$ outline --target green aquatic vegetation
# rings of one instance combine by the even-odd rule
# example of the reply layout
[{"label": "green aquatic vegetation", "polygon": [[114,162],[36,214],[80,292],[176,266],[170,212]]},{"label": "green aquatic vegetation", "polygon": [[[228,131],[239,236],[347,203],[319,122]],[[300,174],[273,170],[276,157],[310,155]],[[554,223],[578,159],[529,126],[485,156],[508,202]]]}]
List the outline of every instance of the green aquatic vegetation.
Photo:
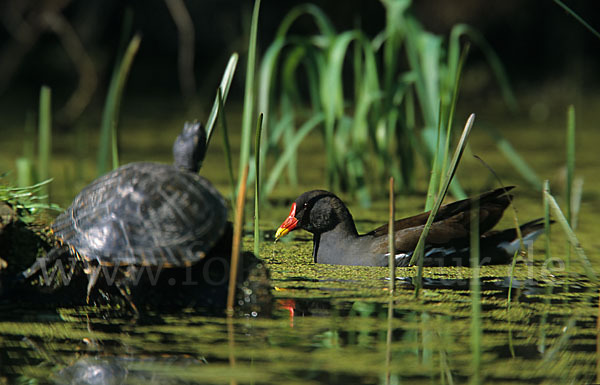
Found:
[{"label": "green aquatic vegetation", "polygon": [[[382,184],[391,174],[404,192],[415,188],[415,156],[420,155],[429,166],[437,159],[431,186],[439,186],[438,178],[445,174],[448,144],[452,136],[451,129],[460,81],[460,74],[466,55],[460,48],[460,38],[466,36],[481,49],[498,78],[507,101],[512,106],[514,101],[499,59],[481,35],[466,25],[456,25],[447,41],[425,30],[411,13],[409,1],[383,1],[387,16],[385,30],[371,40],[359,29],[337,32],[321,9],[311,4],[298,6],[288,13],[281,23],[274,40],[264,54],[260,69],[259,110],[265,113],[265,129],[268,153],[277,155],[275,166],[278,170],[287,165],[291,184],[297,183],[295,156],[279,159],[278,154],[286,150],[291,142],[295,144],[307,133],[295,129],[296,123],[321,114],[324,120],[319,126],[326,150],[326,178],[329,189],[351,191],[364,204],[370,204],[371,195],[370,186]],[[295,36],[290,31],[293,24],[305,14],[314,20],[317,30],[313,36]],[[350,87],[344,89],[343,72],[347,63],[354,76]],[[465,196],[455,182],[452,187],[454,195]],[[310,111],[307,119],[303,110],[307,97]],[[408,68],[401,66],[401,58],[406,60]],[[307,89],[307,95],[301,95],[300,89]],[[423,127],[417,127],[416,121],[422,121]]]},{"label": "green aquatic vegetation", "polygon": [[[52,182],[52,178],[34,185],[22,187],[15,187],[8,184],[0,184],[0,203],[5,202],[12,208],[20,221],[29,224],[35,220],[42,210],[62,211],[62,208],[56,204],[51,203],[47,203],[48,196],[43,193],[42,189]],[[0,174],[0,180],[8,174]]]},{"label": "green aquatic vegetation", "polygon": [[[97,163],[97,175],[103,175],[109,170],[108,163],[109,155],[112,160],[112,169],[119,168],[119,162],[117,136],[117,126],[121,101],[128,76],[135,56],[139,48],[141,41],[141,35],[135,34],[115,65],[112,76],[104,107],[100,131],[101,132]],[[127,35],[127,28],[124,28],[122,39]]]},{"label": "green aquatic vegetation", "polygon": [[[241,177],[245,169],[250,163],[250,158],[252,125],[255,120],[255,111],[254,107],[255,97],[255,85],[256,45],[258,30],[258,22],[261,0],[255,0],[253,9],[248,46],[248,53],[244,93],[244,101],[242,115],[242,122],[239,166],[238,177]],[[238,185],[238,191],[242,186]]]}]

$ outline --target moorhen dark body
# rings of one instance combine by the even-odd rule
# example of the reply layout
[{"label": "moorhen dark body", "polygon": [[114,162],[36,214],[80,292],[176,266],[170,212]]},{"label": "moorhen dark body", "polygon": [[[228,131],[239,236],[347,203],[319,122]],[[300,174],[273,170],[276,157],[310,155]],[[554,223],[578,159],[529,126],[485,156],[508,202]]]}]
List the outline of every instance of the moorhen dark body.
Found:
[{"label": "moorhen dark body", "polygon": [[[344,265],[387,266],[389,253],[388,238],[388,224],[362,235],[358,234],[352,216],[342,200],[332,193],[324,190],[313,190],[300,195],[293,204],[289,216],[276,232],[276,240],[296,229],[304,229],[314,234],[314,243],[313,256],[315,262],[320,263]],[[474,200],[479,200],[480,255],[482,264],[503,264],[511,261],[515,251],[519,248],[519,240],[514,228],[497,231],[490,231],[501,218],[512,197],[506,192],[515,187],[511,186],[484,193],[477,197],[461,200],[440,207],[426,240],[424,266],[469,266],[470,253],[469,248],[471,210]],[[427,212],[399,220],[394,223],[396,253],[395,258],[397,266],[409,266],[409,262],[430,212]],[[543,223],[541,218],[528,222],[520,227],[525,245],[531,244],[543,231]]]}]

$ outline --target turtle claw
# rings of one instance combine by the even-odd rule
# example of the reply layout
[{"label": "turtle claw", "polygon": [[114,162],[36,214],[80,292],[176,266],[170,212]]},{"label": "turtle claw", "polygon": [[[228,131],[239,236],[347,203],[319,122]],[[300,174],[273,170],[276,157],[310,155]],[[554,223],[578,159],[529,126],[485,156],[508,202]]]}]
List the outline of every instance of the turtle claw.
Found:
[{"label": "turtle claw", "polygon": [[101,268],[100,264],[96,266],[90,267],[89,268],[88,283],[87,290],[86,303],[88,303],[89,305],[90,294],[97,281]]}]

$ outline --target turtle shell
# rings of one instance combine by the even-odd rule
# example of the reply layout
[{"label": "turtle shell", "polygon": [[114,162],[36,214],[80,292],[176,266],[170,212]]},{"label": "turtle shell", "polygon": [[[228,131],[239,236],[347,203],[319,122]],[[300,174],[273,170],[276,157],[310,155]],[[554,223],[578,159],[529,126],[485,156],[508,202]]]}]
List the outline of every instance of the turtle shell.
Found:
[{"label": "turtle shell", "polygon": [[70,247],[71,251],[81,258],[104,265],[137,265],[188,266],[202,259],[223,234],[227,218],[227,211],[222,197],[208,180],[194,173],[182,170],[174,166],[140,161],[123,166],[97,179],[83,189],[75,198],[71,206],[55,220],[51,228],[58,239]]}]

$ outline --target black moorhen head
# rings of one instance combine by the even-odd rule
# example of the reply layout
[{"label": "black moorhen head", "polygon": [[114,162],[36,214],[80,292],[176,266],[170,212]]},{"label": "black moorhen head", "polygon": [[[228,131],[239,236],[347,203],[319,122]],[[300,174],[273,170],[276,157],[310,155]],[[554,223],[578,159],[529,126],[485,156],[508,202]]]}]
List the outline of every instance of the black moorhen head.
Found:
[{"label": "black moorhen head", "polygon": [[[276,232],[276,240],[293,230],[301,228],[314,234],[313,258],[316,263],[373,266],[388,266],[388,226],[384,225],[366,234],[358,235],[352,216],[342,200],[332,193],[324,190],[314,190],[301,194],[293,204],[289,215]],[[514,186],[486,192],[475,198],[466,199],[442,206],[439,210],[426,240],[424,264],[428,266],[468,265],[470,256],[469,247],[471,209],[474,199],[479,201],[479,222],[481,263],[490,264],[500,264],[510,262],[514,253],[520,246],[515,229],[508,229],[500,231],[490,231],[500,219],[513,196],[507,194]],[[428,212],[395,221],[394,225],[396,254],[395,258],[397,266],[407,266],[429,215]],[[540,218],[520,226],[525,244],[529,245],[540,235],[544,227]]]}]

